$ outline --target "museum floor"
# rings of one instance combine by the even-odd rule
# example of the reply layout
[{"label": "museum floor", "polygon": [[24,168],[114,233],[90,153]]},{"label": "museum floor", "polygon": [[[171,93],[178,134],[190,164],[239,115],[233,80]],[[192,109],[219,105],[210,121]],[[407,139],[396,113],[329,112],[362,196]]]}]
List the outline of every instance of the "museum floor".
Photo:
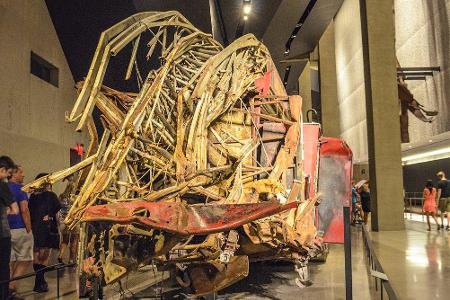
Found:
[{"label": "museum floor", "polygon": [[[426,224],[416,221],[406,220],[406,232],[393,232],[371,233],[376,254],[379,258],[387,275],[400,299],[445,299],[450,285],[450,241],[448,232],[426,231]],[[279,263],[259,263],[251,265],[249,277],[220,292],[216,299],[326,299],[345,299],[343,245],[331,245],[330,252],[326,263],[315,263],[311,265],[310,271],[313,285],[304,289],[299,289],[295,284],[296,274],[291,265]],[[364,259],[360,227],[352,227],[353,291],[354,299],[371,299],[370,285],[373,281],[367,275]],[[131,296],[133,292],[136,298],[149,299],[154,292],[151,288],[143,289],[155,278],[153,270],[144,270],[129,277],[123,285],[123,295]],[[33,282],[30,278],[21,282],[20,295],[28,299],[56,299],[56,273],[47,274],[50,288],[50,292],[38,295],[32,292]],[[67,271],[62,275],[61,286],[62,299],[76,299],[76,285],[77,279],[74,271]],[[106,291],[106,299],[120,299],[120,287],[113,286]],[[181,295],[178,299],[184,299]]]},{"label": "museum floor", "polygon": [[[371,232],[372,242],[378,257],[391,283],[400,299],[449,299],[448,290],[450,286],[450,232],[445,231],[438,232],[433,224],[431,233],[426,231],[427,225],[422,222],[406,220],[406,230],[401,232]],[[419,216],[416,220],[422,220]]]}]

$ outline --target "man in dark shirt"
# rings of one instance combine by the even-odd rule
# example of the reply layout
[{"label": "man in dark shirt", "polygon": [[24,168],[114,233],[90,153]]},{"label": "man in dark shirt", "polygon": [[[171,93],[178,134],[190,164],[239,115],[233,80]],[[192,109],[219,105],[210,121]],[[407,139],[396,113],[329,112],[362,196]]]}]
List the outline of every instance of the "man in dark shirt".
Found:
[{"label": "man in dark shirt", "polygon": [[439,209],[441,213],[441,228],[445,227],[444,226],[444,215],[446,212],[447,216],[447,224],[446,229],[450,231],[450,213],[449,215],[450,209],[450,183],[446,178],[445,174],[442,170],[437,173],[439,180],[437,187],[437,202],[439,206]]},{"label": "man in dark shirt", "polygon": [[[7,214],[18,214],[19,209],[17,203],[13,201],[9,188],[5,180],[10,174],[15,165],[13,161],[8,156],[1,156],[0,159],[0,282],[10,279],[10,272],[9,265],[11,250],[11,239],[10,230],[7,218]],[[0,285],[0,299],[9,299],[8,283]]]}]

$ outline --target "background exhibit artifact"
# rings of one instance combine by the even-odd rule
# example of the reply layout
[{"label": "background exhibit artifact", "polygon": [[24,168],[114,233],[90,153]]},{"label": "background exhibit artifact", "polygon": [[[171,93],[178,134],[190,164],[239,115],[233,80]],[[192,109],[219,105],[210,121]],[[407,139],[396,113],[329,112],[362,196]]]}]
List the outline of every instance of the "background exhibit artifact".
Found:
[{"label": "background exhibit artifact", "polygon": [[[115,282],[143,264],[154,264],[162,269],[171,269],[179,285],[196,295],[204,295],[221,289],[247,276],[249,261],[272,259],[293,260],[300,275],[297,282],[301,286],[307,284],[307,262],[323,250],[323,241],[339,242],[342,238],[342,205],[350,198],[351,151],[341,139],[321,138],[319,124],[302,124],[301,97],[287,95],[267,48],[251,34],[243,36],[224,48],[209,35],[199,31],[178,12],[145,12],[131,16],[102,33],[87,77],[79,88],[79,95],[71,112],[67,116],[67,122],[77,122],[77,131],[87,127],[92,139],[84,160],[68,169],[53,173],[24,187],[28,192],[47,182],[53,183],[75,173],[71,194],[74,203],[65,221],[71,228],[81,224],[79,255],[80,276],[85,280],[109,284]],[[126,81],[135,76],[138,87],[138,93],[126,93],[103,85],[105,73],[121,71],[108,65],[122,50],[132,57],[124,73]],[[101,112],[101,126],[96,128],[92,116],[94,108]],[[97,130],[102,131],[100,140]]]}]

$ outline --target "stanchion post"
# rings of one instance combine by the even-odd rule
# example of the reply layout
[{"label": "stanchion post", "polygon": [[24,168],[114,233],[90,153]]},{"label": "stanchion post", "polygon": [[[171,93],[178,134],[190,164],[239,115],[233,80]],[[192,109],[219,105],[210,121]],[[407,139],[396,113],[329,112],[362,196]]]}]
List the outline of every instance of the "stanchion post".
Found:
[{"label": "stanchion post", "polygon": [[346,300],[352,300],[352,274],[351,251],[351,244],[350,221],[350,210],[349,206],[343,206],[344,226],[344,241],[345,263],[345,276],[346,296]]},{"label": "stanchion post", "polygon": [[57,283],[57,299],[59,299],[60,295],[60,269],[59,267],[56,267]]}]

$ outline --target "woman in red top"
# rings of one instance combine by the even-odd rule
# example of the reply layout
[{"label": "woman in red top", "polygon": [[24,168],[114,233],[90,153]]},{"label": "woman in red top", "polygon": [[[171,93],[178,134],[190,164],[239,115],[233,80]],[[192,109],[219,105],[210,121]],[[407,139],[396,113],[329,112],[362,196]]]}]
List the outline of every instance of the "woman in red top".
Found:
[{"label": "woman in red top", "polygon": [[430,231],[431,229],[429,217],[431,215],[437,225],[437,230],[440,230],[440,227],[435,216],[436,210],[436,200],[435,202],[436,194],[436,188],[433,187],[433,184],[431,180],[428,180],[426,184],[425,188],[423,192],[424,203],[423,206],[423,212],[425,213],[427,221],[428,227],[427,231]]}]

